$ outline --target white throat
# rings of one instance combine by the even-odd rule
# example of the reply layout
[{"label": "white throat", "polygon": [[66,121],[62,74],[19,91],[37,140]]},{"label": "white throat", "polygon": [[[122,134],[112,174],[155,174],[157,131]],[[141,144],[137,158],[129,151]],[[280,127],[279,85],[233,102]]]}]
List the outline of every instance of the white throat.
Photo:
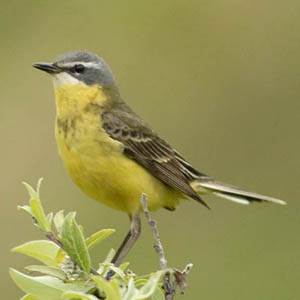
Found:
[{"label": "white throat", "polygon": [[63,85],[70,85],[70,84],[74,85],[79,83],[82,81],[80,81],[67,73],[68,72],[63,72],[61,73],[55,74],[52,76],[53,82],[53,83],[55,87]]}]

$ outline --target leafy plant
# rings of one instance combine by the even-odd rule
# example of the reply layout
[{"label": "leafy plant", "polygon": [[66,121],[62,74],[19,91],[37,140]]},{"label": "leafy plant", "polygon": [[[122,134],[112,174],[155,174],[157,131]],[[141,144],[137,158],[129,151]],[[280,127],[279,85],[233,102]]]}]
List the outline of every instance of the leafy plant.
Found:
[{"label": "leafy plant", "polygon": [[[114,232],[114,229],[103,229],[86,238],[84,237],[81,226],[76,223],[76,212],[71,212],[64,216],[64,211],[59,211],[55,215],[51,212],[46,214],[41,204],[40,195],[41,178],[35,191],[28,183],[24,184],[30,196],[29,205],[19,206],[18,208],[25,211],[31,215],[35,224],[49,240],[41,240],[31,241],[12,249],[13,252],[21,253],[34,258],[43,265],[32,265],[25,268],[26,274],[11,268],[9,272],[11,277],[19,288],[27,294],[20,300],[59,300],[63,299],[72,300],[96,300],[100,299],[113,300],[140,300],[144,299],[155,300],[161,300],[165,298],[162,286],[162,281],[166,273],[173,273],[172,269],[161,270],[142,276],[138,276],[128,269],[128,263],[124,263],[119,267],[115,267],[110,261],[114,254],[113,249],[109,252],[106,259],[98,265],[98,269],[93,269],[89,252],[91,248],[101,243]],[[114,273],[110,280],[106,279],[108,272]]]}]

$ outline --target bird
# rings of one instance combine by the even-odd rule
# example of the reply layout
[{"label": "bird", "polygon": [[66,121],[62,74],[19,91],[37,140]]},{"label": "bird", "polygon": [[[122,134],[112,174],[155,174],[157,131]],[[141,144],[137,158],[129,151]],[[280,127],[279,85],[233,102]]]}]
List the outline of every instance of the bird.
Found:
[{"label": "bird", "polygon": [[271,202],[285,205],[285,201],[245,190],[217,180],[197,170],[177,151],[164,139],[159,136],[124,100],[121,95],[115,78],[107,63],[99,56],[87,51],[71,51],[58,57],[51,63],[40,62],[32,64],[35,68],[50,74],[53,80],[55,94],[56,108],[55,134],[58,151],[64,165],[72,179],[85,194],[103,204],[128,214],[131,222],[129,231],[112,260],[115,265],[119,266],[139,237],[141,232],[141,221],[140,214],[143,210],[141,203],[141,196],[144,192],[147,196],[147,207],[151,212],[164,207],[172,212],[182,199],[192,199],[209,208],[206,202],[202,199],[202,195],[212,194],[216,196],[242,204],[247,204],[255,202]]}]

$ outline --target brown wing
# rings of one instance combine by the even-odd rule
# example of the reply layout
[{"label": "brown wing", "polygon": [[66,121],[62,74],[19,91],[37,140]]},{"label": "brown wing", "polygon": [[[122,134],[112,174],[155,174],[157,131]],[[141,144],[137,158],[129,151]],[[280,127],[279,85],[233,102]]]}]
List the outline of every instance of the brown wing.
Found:
[{"label": "brown wing", "polygon": [[208,207],[207,205],[192,188],[190,185],[190,181],[205,175],[192,168],[169,144],[158,136],[145,122],[132,112],[128,112],[120,110],[116,111],[112,111],[102,114],[103,128],[111,138],[120,141],[124,146],[124,153],[129,157],[137,162],[147,169],[150,173],[168,185],[179,190],[188,196],[194,199]]}]

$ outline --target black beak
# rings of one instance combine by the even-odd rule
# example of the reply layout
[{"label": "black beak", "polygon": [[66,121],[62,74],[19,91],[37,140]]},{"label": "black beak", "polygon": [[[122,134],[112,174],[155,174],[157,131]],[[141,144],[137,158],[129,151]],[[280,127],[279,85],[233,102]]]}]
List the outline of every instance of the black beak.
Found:
[{"label": "black beak", "polygon": [[52,63],[34,63],[33,66],[34,67],[38,69],[46,72],[50,74],[56,74],[62,71],[57,67],[57,66]]}]

